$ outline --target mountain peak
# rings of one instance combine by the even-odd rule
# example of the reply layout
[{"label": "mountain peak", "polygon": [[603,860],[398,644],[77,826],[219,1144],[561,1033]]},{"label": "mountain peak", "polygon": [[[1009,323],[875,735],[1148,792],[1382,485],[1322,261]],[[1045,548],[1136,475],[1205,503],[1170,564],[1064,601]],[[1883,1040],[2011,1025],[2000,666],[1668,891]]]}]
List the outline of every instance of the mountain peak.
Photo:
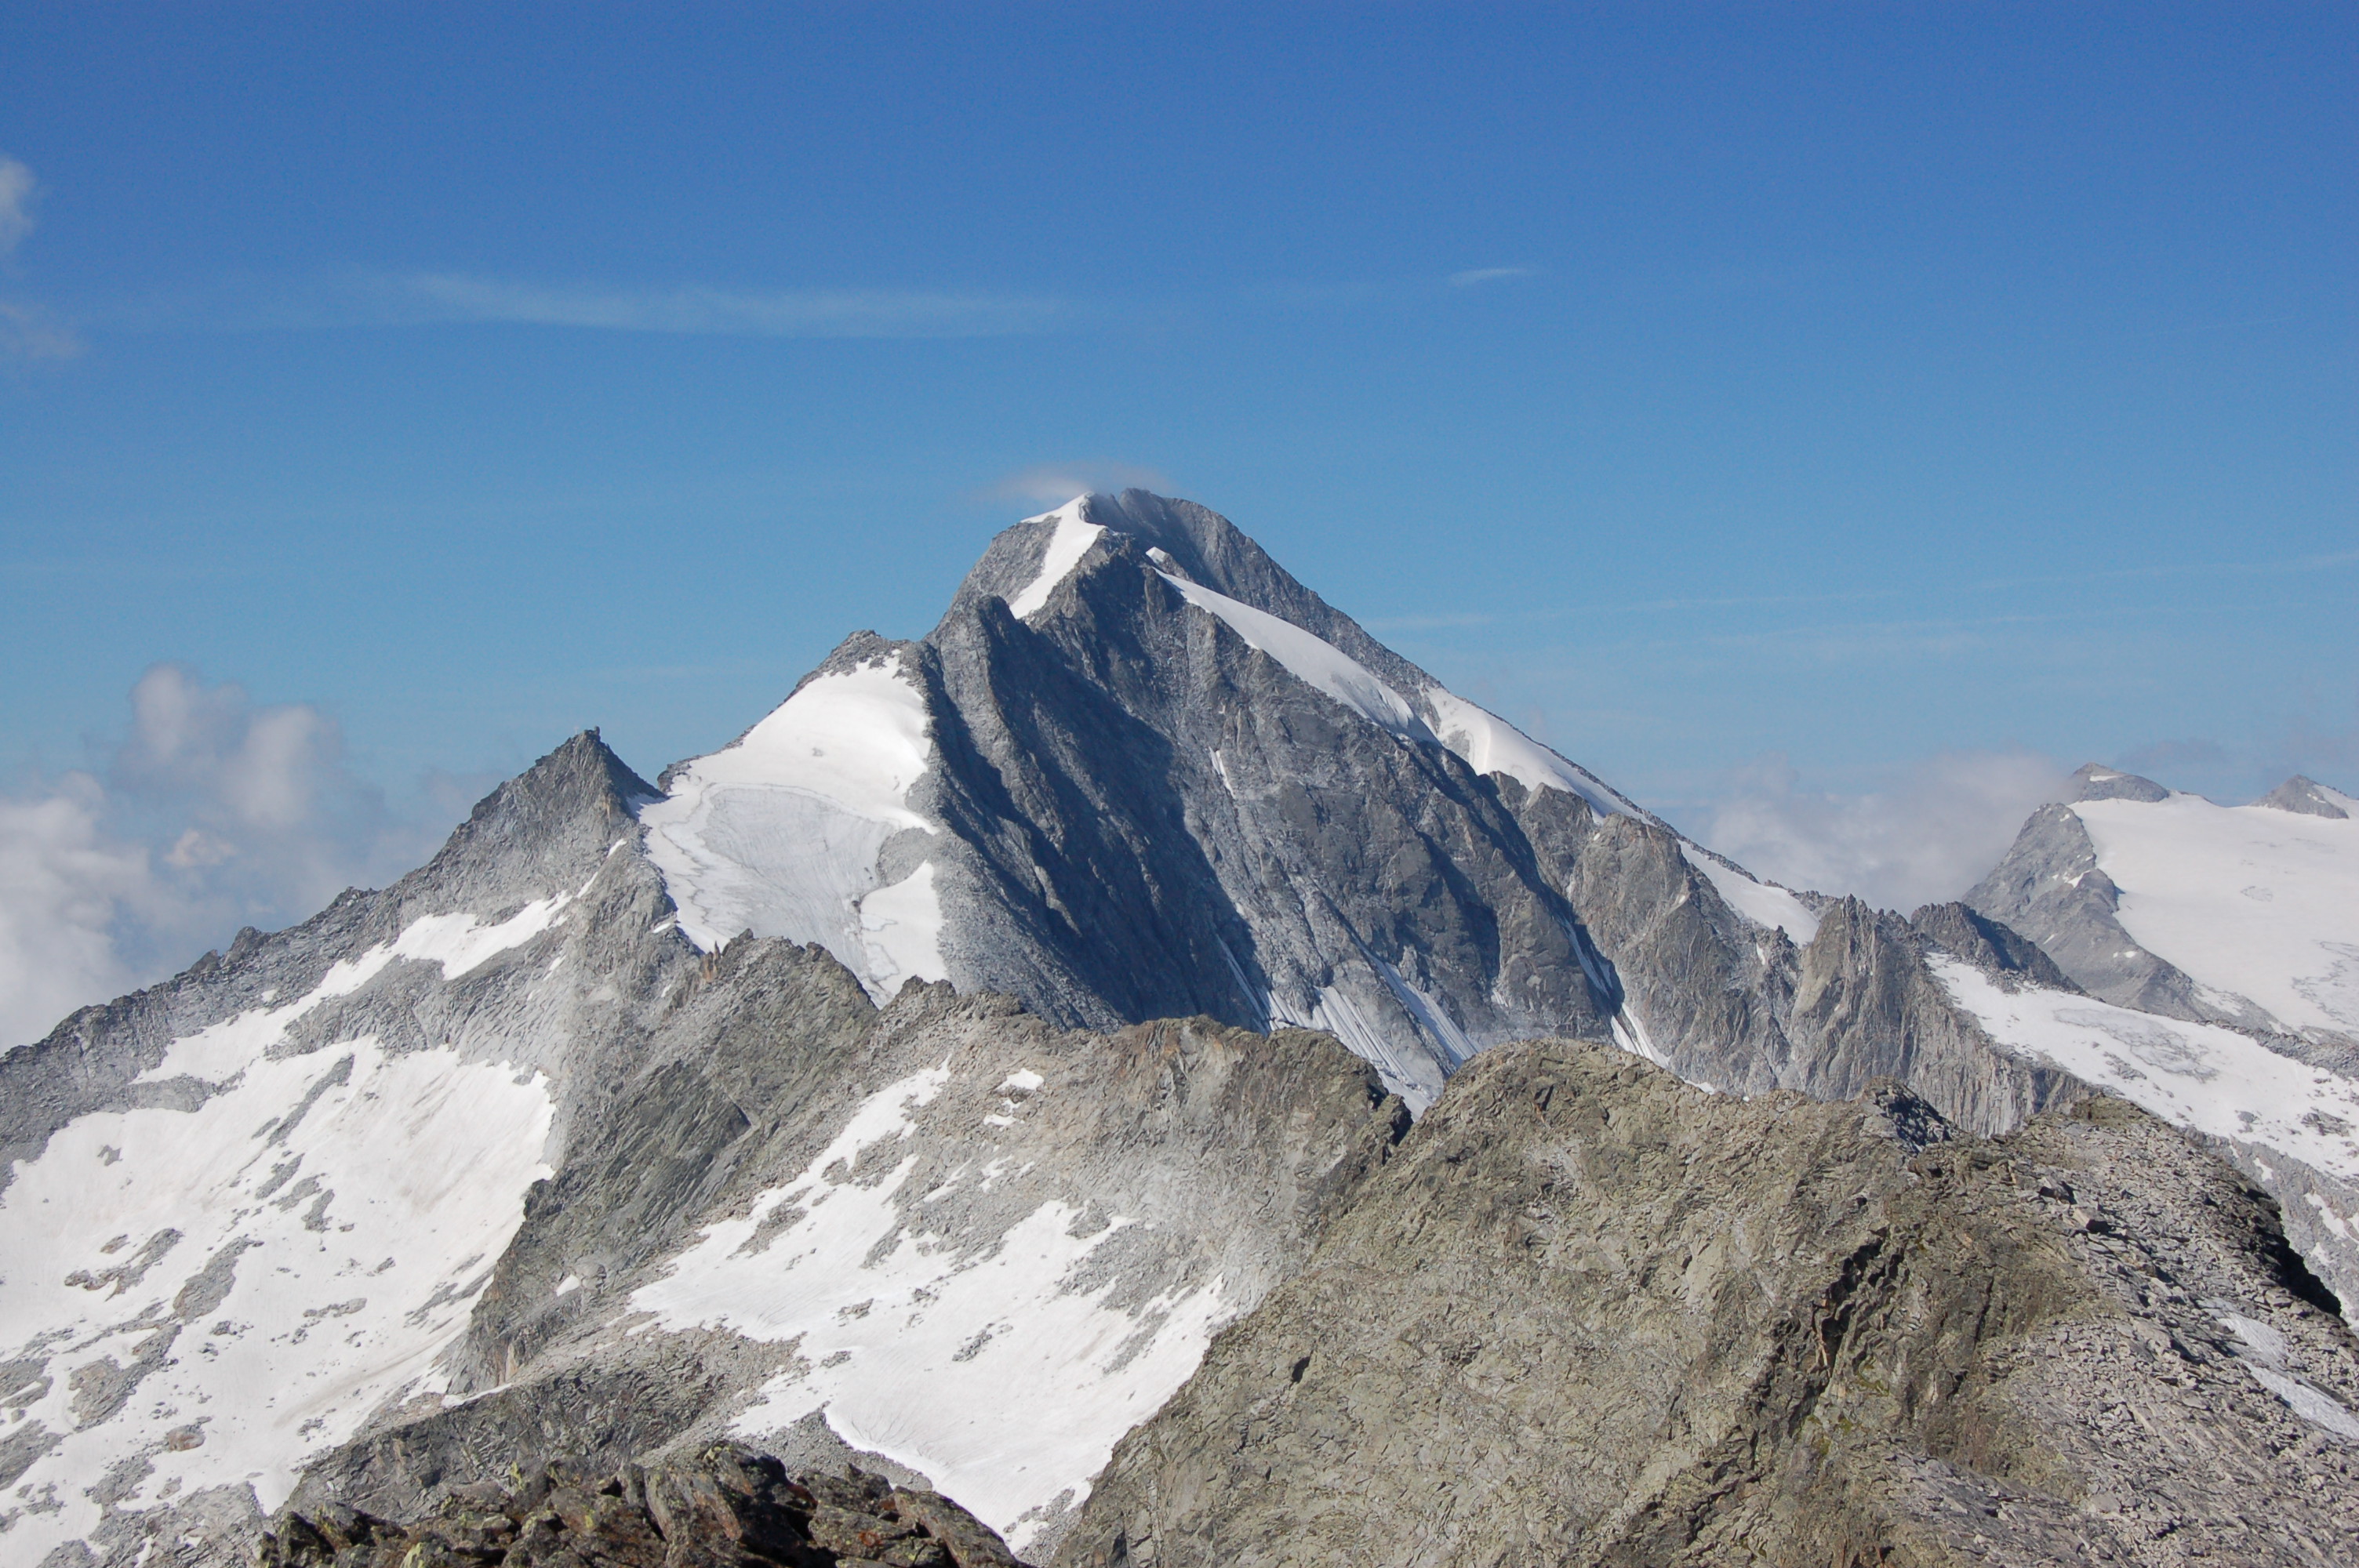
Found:
[{"label": "mountain peak", "polygon": [[2304,775],[2297,773],[2268,794],[2254,801],[2254,805],[2305,815],[2334,819],[2348,819],[2351,814],[2348,806],[2351,797],[2327,788]]},{"label": "mountain peak", "polygon": [[2119,799],[2147,803],[2169,800],[2171,791],[2155,782],[2135,774],[2092,762],[2083,764],[2072,776],[2075,787],[2066,804],[2080,804],[2095,801]]}]

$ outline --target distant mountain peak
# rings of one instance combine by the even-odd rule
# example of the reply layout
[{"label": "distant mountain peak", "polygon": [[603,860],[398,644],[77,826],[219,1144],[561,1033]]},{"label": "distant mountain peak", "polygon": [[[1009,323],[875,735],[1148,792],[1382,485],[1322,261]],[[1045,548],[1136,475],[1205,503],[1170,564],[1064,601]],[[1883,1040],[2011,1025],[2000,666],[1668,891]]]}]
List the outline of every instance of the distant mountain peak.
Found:
[{"label": "distant mountain peak", "polygon": [[2066,803],[2076,804],[2103,800],[2123,799],[2147,803],[2169,800],[2172,792],[2152,780],[2093,762],[2083,764],[2072,776],[2076,786]]},{"label": "distant mountain peak", "polygon": [[2254,805],[2305,815],[2334,819],[2349,819],[2351,797],[2328,788],[2298,773],[2273,791],[2255,801]]}]

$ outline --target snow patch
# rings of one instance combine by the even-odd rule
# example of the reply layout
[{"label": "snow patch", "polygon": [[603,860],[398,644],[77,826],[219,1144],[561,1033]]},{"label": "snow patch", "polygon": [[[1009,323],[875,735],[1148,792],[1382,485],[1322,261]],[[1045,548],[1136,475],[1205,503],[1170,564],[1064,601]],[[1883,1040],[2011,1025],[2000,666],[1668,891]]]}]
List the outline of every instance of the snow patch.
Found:
[{"label": "snow patch", "polygon": [[1087,495],[1079,496],[1051,513],[1022,520],[1026,523],[1055,521],[1056,529],[1044,551],[1038,571],[1032,581],[1006,601],[1011,614],[1019,620],[1027,618],[1044,606],[1050,593],[1071,571],[1090,547],[1106,530],[1101,525],[1087,523],[1084,516]]},{"label": "snow patch", "polygon": [[[911,1230],[912,1206],[899,1197],[917,1162],[910,1156],[879,1174],[875,1164],[913,1130],[912,1111],[933,1099],[950,1077],[945,1067],[919,1073],[875,1092],[793,1182],[761,1194],[746,1216],[708,1227],[662,1279],[634,1292],[633,1304],[671,1329],[723,1328],[766,1342],[799,1341],[796,1367],[766,1384],[735,1429],[756,1440],[818,1411],[844,1440],[923,1471],[1022,1550],[1036,1520],[1066,1490],[1082,1498],[1121,1435],[1157,1409],[1196,1368],[1214,1330],[1233,1314],[1222,1280],[1152,1303],[1136,1314],[1106,1305],[1115,1281],[1088,1290],[1075,1284],[1093,1252],[1135,1221],[1119,1217],[1089,1236],[1072,1235],[1081,1211],[1052,1199],[995,1236],[929,1236]],[[780,1215],[788,1223],[757,1242]]]},{"label": "snow patch", "polygon": [[872,991],[889,998],[910,978],[937,982],[947,978],[940,945],[944,918],[934,885],[934,864],[926,861],[900,881],[864,895],[858,906],[864,951],[869,960],[866,974]]}]

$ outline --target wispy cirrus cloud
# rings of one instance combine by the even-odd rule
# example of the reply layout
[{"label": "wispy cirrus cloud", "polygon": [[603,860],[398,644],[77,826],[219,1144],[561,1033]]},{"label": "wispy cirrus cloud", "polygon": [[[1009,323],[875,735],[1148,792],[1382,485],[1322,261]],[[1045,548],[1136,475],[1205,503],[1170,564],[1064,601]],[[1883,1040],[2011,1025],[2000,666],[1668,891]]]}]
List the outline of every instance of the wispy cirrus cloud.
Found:
[{"label": "wispy cirrus cloud", "polygon": [[35,226],[30,206],[38,185],[29,168],[18,160],[0,155],[0,258],[11,254]]},{"label": "wispy cirrus cloud", "polygon": [[1540,269],[1526,266],[1493,266],[1464,270],[1451,275],[1447,281],[1452,288],[1467,288],[1489,283],[1537,276]]},{"label": "wispy cirrus cloud", "polygon": [[1071,313],[1066,307],[1050,298],[946,291],[870,289],[735,290],[693,286],[652,289],[529,283],[451,274],[416,274],[380,281],[393,308],[416,319],[521,323],[657,333],[750,337],[919,339],[1004,336],[1048,330]]}]

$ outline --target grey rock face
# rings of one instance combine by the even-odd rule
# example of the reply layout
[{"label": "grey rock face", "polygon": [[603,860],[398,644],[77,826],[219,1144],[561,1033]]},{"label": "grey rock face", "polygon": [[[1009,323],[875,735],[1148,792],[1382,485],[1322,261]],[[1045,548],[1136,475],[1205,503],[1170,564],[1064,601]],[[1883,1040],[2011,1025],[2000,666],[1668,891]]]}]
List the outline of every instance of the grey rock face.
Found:
[{"label": "grey rock face", "polygon": [[1879,1076],[1898,1077],[1955,1125],[1984,1134],[2007,1130],[2077,1086],[2067,1075],[2001,1050],[1951,1000],[1924,963],[1928,945],[1962,947],[1968,960],[2012,965],[2025,976],[2046,972],[2030,944],[1996,923],[1936,911],[1919,927],[1848,898],[1823,903],[1811,942],[1799,948],[1781,930],[1756,925],[1733,912],[1666,827],[1618,816],[1598,827],[1574,857],[1569,881],[1571,899],[1621,983],[1644,1041],[1625,1041],[1690,1082],[1748,1095],[1786,1088],[1820,1098],[1850,1098]]},{"label": "grey rock face", "polygon": [[[1414,1108],[1430,1100],[1449,1071],[1476,1049],[1540,1032],[1603,1037],[1621,997],[1499,786],[1443,744],[1456,699],[1289,576],[1228,522],[1200,507],[1130,491],[1015,526],[996,538],[922,643],[888,644],[864,634],[847,643],[821,673],[889,662],[921,694],[930,754],[905,805],[928,828],[890,837],[875,812],[861,889],[895,884],[928,866],[940,911],[940,971],[963,991],[1002,991],[1058,1023],[1103,1029],[1148,1018],[1203,1014],[1257,1030],[1290,1024],[1327,1027],[1378,1066]],[[1186,595],[1202,589],[1264,618],[1392,712],[1379,724]],[[859,924],[847,903],[839,916],[784,909],[756,933],[819,941],[860,969]],[[1066,526],[1095,531],[1052,585],[1032,589]],[[1581,794],[1552,788],[1573,816],[1576,834],[1593,808]],[[1579,785],[1614,810],[1636,810],[1589,780]],[[770,814],[790,786],[760,796]]]},{"label": "grey rock face", "polygon": [[2335,819],[2348,819],[2350,813],[2314,781],[2297,773],[2269,793],[2258,798],[2254,804],[2300,814]]},{"label": "grey rock face", "polygon": [[2009,926],[1979,914],[1962,902],[1924,905],[1909,917],[1909,925],[1927,939],[2004,982],[2027,983],[2066,991],[2079,989],[2038,946]]},{"label": "grey rock face", "polygon": [[2073,788],[2068,798],[2072,803],[2111,799],[2122,799],[2149,803],[2167,800],[2171,794],[2166,787],[2146,778],[2093,763],[2082,764],[2073,776]]},{"label": "grey rock face", "polygon": [[1887,1089],[1861,1104],[1705,1096],[1628,1055],[1567,1042],[1495,1050],[1469,1066],[1332,1230],[1304,1271],[1219,1339],[1190,1386],[1122,1444],[1057,1558],[1070,1565],[1839,1563],[2181,1563],[2197,1554],[2251,1563],[2327,1563],[2359,1551],[2349,1492],[2359,1465],[2359,1346],[2285,1244],[2267,1197],[2139,1111],[2104,1098],[2035,1120],[2006,1140],[1928,1139],[1923,1107]]}]

